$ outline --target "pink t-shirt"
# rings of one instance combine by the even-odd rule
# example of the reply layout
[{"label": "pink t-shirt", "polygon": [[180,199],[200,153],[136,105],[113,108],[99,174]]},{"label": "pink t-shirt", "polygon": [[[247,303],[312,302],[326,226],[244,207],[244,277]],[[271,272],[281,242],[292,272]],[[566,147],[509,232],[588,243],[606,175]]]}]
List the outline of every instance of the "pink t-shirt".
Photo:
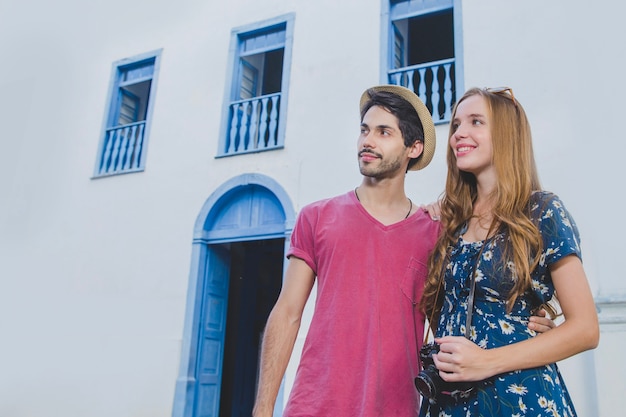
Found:
[{"label": "pink t-shirt", "polygon": [[427,272],[427,259],[439,232],[439,223],[432,221],[428,215],[419,210],[407,219],[385,227],[366,212],[355,196],[354,191],[340,196],[314,203],[304,207],[298,218],[291,239],[291,246],[287,255],[303,259],[317,274],[317,294],[315,310],[303,350],[295,381],[283,416],[288,417],[414,416],[418,415],[419,397],[413,382],[418,372],[418,352],[423,340],[424,317],[414,305],[420,300]]}]

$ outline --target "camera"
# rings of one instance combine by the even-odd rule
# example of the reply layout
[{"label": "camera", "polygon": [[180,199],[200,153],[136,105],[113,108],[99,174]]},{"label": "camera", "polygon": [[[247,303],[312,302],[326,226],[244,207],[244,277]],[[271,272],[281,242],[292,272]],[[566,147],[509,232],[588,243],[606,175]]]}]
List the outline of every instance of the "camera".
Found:
[{"label": "camera", "polygon": [[439,345],[434,343],[430,343],[423,346],[420,350],[420,357],[423,367],[423,369],[415,379],[415,385],[420,394],[426,399],[434,401],[439,394],[449,395],[458,400],[469,396],[474,387],[473,382],[457,382],[453,383],[444,381],[439,375],[439,371],[436,367],[433,360],[433,355],[439,353]]}]

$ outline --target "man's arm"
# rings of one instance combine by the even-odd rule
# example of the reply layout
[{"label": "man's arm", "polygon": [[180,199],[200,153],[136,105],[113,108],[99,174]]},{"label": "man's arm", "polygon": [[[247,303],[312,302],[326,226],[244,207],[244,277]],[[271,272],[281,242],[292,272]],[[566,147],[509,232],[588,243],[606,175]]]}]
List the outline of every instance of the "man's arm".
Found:
[{"label": "man's arm", "polygon": [[272,415],[281,382],[291,355],[300,326],[302,314],[315,280],[315,273],[303,260],[292,256],[288,262],[284,283],[277,301],[270,314],[265,328],[262,346],[259,383],[253,414],[254,417],[268,417]]},{"label": "man's arm", "polygon": [[538,333],[544,333],[551,329],[555,328],[557,325],[553,318],[552,319],[545,309],[540,309],[535,315],[530,317],[528,324],[528,328],[537,332]]}]

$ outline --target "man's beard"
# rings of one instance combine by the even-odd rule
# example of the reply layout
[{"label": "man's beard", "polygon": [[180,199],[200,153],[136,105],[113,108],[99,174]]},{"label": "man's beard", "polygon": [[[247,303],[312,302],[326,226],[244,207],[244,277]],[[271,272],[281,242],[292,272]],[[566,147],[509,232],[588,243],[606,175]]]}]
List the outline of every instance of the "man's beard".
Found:
[{"label": "man's beard", "polygon": [[364,176],[376,179],[382,179],[390,177],[402,168],[402,164],[401,157],[399,156],[391,160],[384,160],[381,155],[370,150],[359,152],[359,156],[364,152],[375,155],[379,158],[379,164],[375,166],[371,163],[363,163],[359,158],[359,165],[360,173]]}]

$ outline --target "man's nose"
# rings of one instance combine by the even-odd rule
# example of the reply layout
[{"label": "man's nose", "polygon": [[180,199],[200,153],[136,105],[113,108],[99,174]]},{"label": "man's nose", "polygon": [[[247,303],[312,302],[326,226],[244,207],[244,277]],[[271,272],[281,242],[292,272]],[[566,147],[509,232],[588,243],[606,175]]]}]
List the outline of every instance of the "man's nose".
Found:
[{"label": "man's nose", "polygon": [[373,139],[373,134],[370,130],[369,132],[365,132],[361,134],[361,148],[371,148],[375,147],[375,142]]}]

